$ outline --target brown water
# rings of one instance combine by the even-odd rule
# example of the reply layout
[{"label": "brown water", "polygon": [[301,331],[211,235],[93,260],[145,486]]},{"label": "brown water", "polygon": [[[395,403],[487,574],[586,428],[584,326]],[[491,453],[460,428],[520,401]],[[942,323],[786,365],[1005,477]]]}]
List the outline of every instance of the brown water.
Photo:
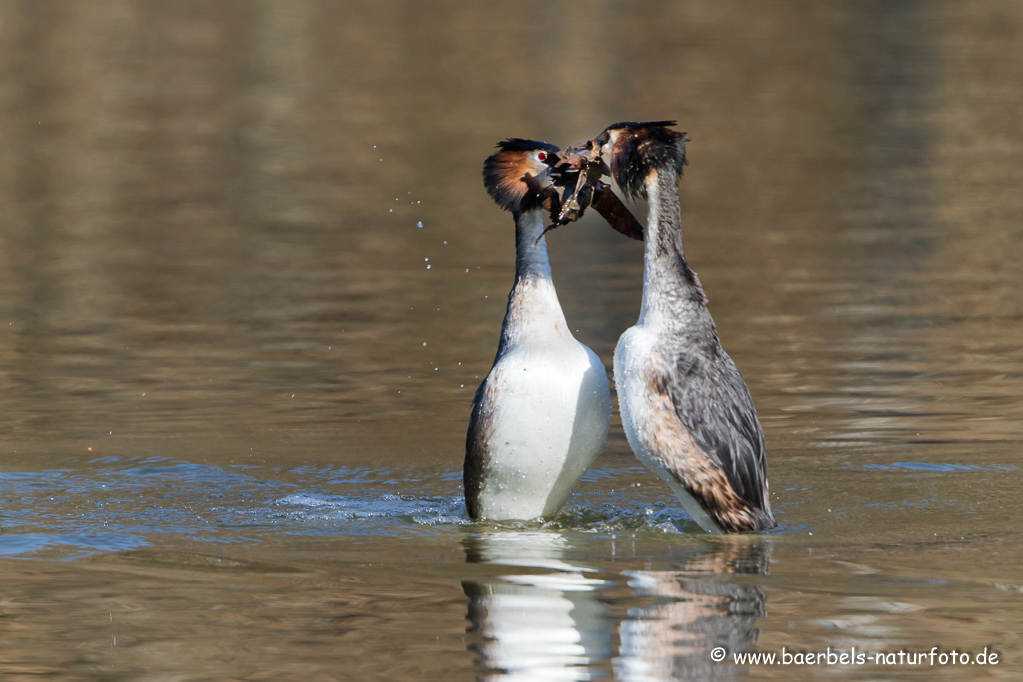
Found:
[{"label": "brown water", "polygon": [[[0,4],[0,676],[10,680],[399,679],[1018,679],[1023,669],[1023,538],[1020,497],[1023,424],[1023,5],[995,2],[740,2],[634,3],[26,2]],[[470,525],[461,503],[460,470],[470,398],[493,357],[514,261],[511,220],[488,201],[478,173],[495,142],[510,135],[577,143],[617,119],[677,118],[692,140],[682,186],[687,253],[707,289],[723,343],[746,377],[764,423],[779,530],[762,536],[716,539],[700,534],[665,487],[634,460],[616,420],[604,453],[561,515],[545,525]],[[637,318],[642,250],[589,218],[549,238],[556,283],[571,326],[608,364],[618,335]],[[996,665],[774,665],[737,663],[731,653],[782,651],[995,651]]]}]

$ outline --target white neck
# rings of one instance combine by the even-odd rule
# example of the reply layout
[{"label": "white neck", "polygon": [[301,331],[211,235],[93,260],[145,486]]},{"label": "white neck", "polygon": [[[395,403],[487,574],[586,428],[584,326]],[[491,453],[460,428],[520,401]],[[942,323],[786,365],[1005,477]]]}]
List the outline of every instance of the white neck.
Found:
[{"label": "white neck", "polygon": [[679,197],[676,178],[669,173],[654,171],[645,182],[648,198],[648,216],[645,236],[643,297],[639,323],[647,325],[676,324],[705,306],[706,300],[696,274],[689,266],[684,257]]},{"label": "white neck", "polygon": [[502,330],[501,348],[523,341],[541,340],[545,338],[571,336],[553,284],[547,250],[545,237],[540,237],[544,230],[543,211],[535,210],[518,215],[516,221],[516,238],[517,246],[515,283],[509,295],[508,306]]},{"label": "white neck", "polygon": [[526,278],[539,278],[551,280],[551,273],[545,237],[540,238],[545,228],[543,217],[545,212],[538,210],[532,210],[516,216],[516,281]]}]

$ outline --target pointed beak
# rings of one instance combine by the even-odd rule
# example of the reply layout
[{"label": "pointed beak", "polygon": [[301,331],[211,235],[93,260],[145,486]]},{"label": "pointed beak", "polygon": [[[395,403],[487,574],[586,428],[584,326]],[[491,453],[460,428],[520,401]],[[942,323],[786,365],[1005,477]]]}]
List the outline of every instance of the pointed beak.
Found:
[{"label": "pointed beak", "polygon": [[617,141],[620,131],[616,130],[605,130],[603,133],[592,141],[593,145],[598,148],[601,155],[610,154],[616,141]]}]

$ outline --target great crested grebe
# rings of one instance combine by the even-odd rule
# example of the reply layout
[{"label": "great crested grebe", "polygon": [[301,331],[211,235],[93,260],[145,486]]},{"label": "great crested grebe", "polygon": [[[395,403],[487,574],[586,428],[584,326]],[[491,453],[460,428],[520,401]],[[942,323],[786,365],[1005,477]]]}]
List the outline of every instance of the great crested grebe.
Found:
[{"label": "great crested grebe", "polygon": [[549,164],[556,159],[558,148],[544,142],[510,138],[498,145],[499,150],[484,162],[483,180],[491,199],[514,215],[516,239],[516,276],[509,297],[497,354],[491,370],[475,394],[467,436],[464,469],[464,491],[468,513],[472,519],[525,520],[551,515],[565,503],[572,489],[593,462],[606,440],[610,416],[610,394],[606,371],[596,354],[571,336],[552,281],[544,234],[544,203],[550,192]]},{"label": "great crested grebe", "polygon": [[614,354],[614,375],[622,420],[627,439],[639,459],[669,484],[693,519],[709,532],[761,531],[776,526],[770,506],[763,435],[752,399],[733,361],[722,348],[700,282],[683,255],[678,181],[685,163],[685,134],[668,129],[675,121],[612,124],[594,141],[610,159],[610,172],[627,198],[641,197],[648,200],[642,303],[638,322],[621,336]]}]

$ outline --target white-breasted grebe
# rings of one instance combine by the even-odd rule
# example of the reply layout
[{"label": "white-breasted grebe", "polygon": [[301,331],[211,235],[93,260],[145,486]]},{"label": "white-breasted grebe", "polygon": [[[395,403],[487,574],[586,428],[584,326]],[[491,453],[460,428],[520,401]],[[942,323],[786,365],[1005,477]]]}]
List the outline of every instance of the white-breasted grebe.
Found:
[{"label": "white-breasted grebe", "polygon": [[483,180],[491,199],[514,215],[516,239],[516,276],[509,297],[497,354],[491,370],[475,394],[467,436],[464,469],[464,490],[468,514],[472,519],[523,520],[549,516],[561,508],[606,441],[610,416],[610,394],[606,371],[596,354],[574,338],[568,327],[552,281],[544,234],[544,203],[550,191],[549,164],[556,160],[558,148],[544,142],[510,139],[499,144],[499,150],[484,162]]},{"label": "white-breasted grebe", "polygon": [[685,162],[685,134],[668,129],[675,121],[612,124],[594,141],[610,159],[610,172],[627,198],[641,197],[648,200],[642,304],[638,322],[621,336],[614,354],[614,375],[622,421],[629,444],[639,459],[669,484],[693,519],[709,532],[759,531],[776,527],[770,505],[762,429],[751,396],[733,361],[722,348],[700,282],[684,257],[678,184]]}]

